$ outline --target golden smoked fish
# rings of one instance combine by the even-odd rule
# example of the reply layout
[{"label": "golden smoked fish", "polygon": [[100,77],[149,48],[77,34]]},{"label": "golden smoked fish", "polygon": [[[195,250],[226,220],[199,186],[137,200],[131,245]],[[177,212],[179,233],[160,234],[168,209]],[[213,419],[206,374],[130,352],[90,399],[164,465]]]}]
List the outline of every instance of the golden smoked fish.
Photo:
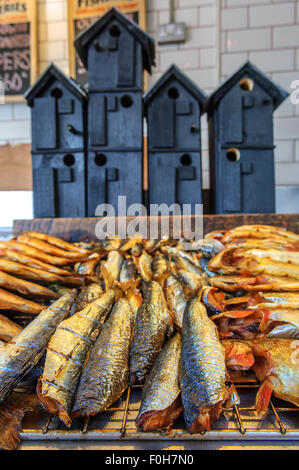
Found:
[{"label": "golden smoked fish", "polygon": [[141,407],[137,419],[137,425],[144,431],[150,431],[158,429],[172,427],[175,421],[182,412],[182,405],[180,393],[179,378],[179,373],[181,349],[181,338],[179,333],[176,333],[165,345],[159,354],[149,375],[143,390]]},{"label": "golden smoked fish", "polygon": [[71,411],[82,369],[88,353],[92,347],[98,336],[101,328],[106,319],[115,298],[115,293],[111,290],[106,293],[90,304],[83,310],[74,314],[71,318],[64,320],[57,328],[48,345],[45,365],[43,374],[38,383],[38,396],[40,400],[49,412],[59,417],[67,427],[71,427]]},{"label": "golden smoked fish", "polygon": [[299,280],[286,278],[277,276],[260,275],[255,277],[235,276],[216,276],[210,279],[210,284],[215,287],[224,291],[233,293],[242,290],[249,292],[268,292],[266,291],[278,292],[282,291],[289,292],[299,292]]},{"label": "golden smoked fish", "polygon": [[235,251],[235,256],[246,257],[251,257],[259,259],[260,258],[267,258],[277,262],[286,263],[290,263],[299,266],[299,252],[289,251],[285,251],[270,249],[265,250],[253,249],[245,250],[241,249]]},{"label": "golden smoked fish", "polygon": [[115,304],[107,322],[103,326],[85,367],[82,373],[75,400],[73,412],[74,417],[93,416],[105,410],[123,395],[129,383],[129,351],[134,323],[134,315],[127,300],[121,298]]},{"label": "golden smoked fish", "polygon": [[22,331],[22,327],[21,327],[9,319],[7,317],[0,314],[0,340],[7,342],[9,341],[15,336]]},{"label": "golden smoked fish", "polygon": [[264,292],[266,293],[261,293],[254,296],[255,301],[255,305],[248,305],[248,310],[255,310],[276,308],[299,309],[299,293],[279,292]]},{"label": "golden smoked fish", "polygon": [[117,251],[113,250],[109,252],[107,260],[101,264],[101,273],[104,280],[106,291],[114,287],[115,282],[119,280],[121,269],[124,259],[122,255]]},{"label": "golden smoked fish", "polygon": [[89,285],[82,288],[77,298],[76,305],[76,310],[77,312],[84,309],[87,305],[99,298],[104,292],[104,291],[101,285],[96,283],[93,283]]},{"label": "golden smoked fish", "polygon": [[256,398],[256,409],[259,415],[267,410],[271,397],[272,393],[278,398],[288,401],[299,407],[299,346],[298,342],[290,339],[268,339],[261,341],[256,341],[248,342],[255,358],[255,362],[253,369],[258,378],[262,383]]},{"label": "golden smoked fish", "polygon": [[64,258],[69,258],[74,261],[79,261],[86,258],[88,255],[81,254],[77,252],[72,252],[63,250],[48,243],[40,239],[31,237],[25,234],[22,234],[17,237],[17,241],[21,243],[25,244],[49,254],[52,255]]},{"label": "golden smoked fish", "polygon": [[173,320],[174,325],[180,330],[182,329],[183,319],[184,312],[186,307],[187,303],[184,293],[183,287],[179,280],[176,276],[172,274],[167,278],[166,285],[166,296],[168,305],[170,310],[172,314]]},{"label": "golden smoked fish", "polygon": [[73,262],[75,261],[68,258],[63,258],[56,256],[50,255],[42,251],[28,245],[21,243],[17,241],[0,241],[0,249],[10,249],[18,252],[30,257],[35,258],[43,262],[53,265],[62,266],[75,263]]},{"label": "golden smoked fish", "polygon": [[61,239],[50,235],[38,232],[24,232],[24,235],[26,235],[30,237],[37,238],[57,247],[62,249],[66,251],[76,252],[84,254],[88,254],[91,252],[90,251]]},{"label": "golden smoked fish", "polygon": [[210,430],[211,426],[218,418],[222,411],[222,406],[228,398],[229,393],[225,383],[226,379],[226,370],[224,350],[220,342],[216,326],[209,318],[203,304],[198,299],[194,299],[189,302],[185,311],[183,325],[180,381],[184,411],[184,416],[187,427],[191,434],[200,432],[204,430]]},{"label": "golden smoked fish", "polygon": [[144,299],[142,304],[138,310],[136,320],[135,330],[130,352],[130,374],[132,383],[143,383],[148,375],[158,354],[162,348],[167,334],[171,326],[171,318],[167,306],[163,291],[160,285],[156,281],[152,281],[144,287]]},{"label": "golden smoked fish", "polygon": [[0,288],[0,310],[13,310],[26,313],[33,314],[39,314],[45,308],[45,306],[24,298],[18,296],[10,292],[4,290]]},{"label": "golden smoked fish", "polygon": [[2,259],[12,261],[20,266],[21,264],[23,268],[34,268],[38,270],[42,270],[44,272],[56,274],[60,276],[72,276],[74,273],[66,270],[43,262],[14,250],[6,248],[0,248],[0,255]]},{"label": "golden smoked fish", "polygon": [[60,296],[54,292],[46,287],[27,281],[14,277],[0,270],[0,284],[1,288],[4,288],[19,293],[23,295],[28,295],[35,296],[47,299],[56,299]]},{"label": "golden smoked fish", "polygon": [[60,276],[56,274],[47,271],[26,266],[19,263],[8,260],[2,259],[0,257],[0,271],[4,271],[8,273],[16,275],[18,277],[23,277],[23,278],[39,282],[50,283],[56,282],[76,286],[81,286],[84,278],[79,276]]},{"label": "golden smoked fish", "polygon": [[0,404],[4,401],[17,384],[24,376],[28,372],[35,366],[41,357],[50,338],[55,331],[60,322],[66,318],[76,297],[76,290],[71,293],[66,294],[56,301],[49,307],[45,309],[24,329],[6,345],[4,357],[0,357]]}]

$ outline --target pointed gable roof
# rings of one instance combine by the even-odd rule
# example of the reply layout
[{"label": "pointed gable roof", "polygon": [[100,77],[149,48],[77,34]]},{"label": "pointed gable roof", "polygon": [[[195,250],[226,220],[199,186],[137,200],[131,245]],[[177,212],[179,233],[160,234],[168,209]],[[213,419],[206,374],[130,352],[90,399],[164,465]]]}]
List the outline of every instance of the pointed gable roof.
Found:
[{"label": "pointed gable roof", "polygon": [[87,98],[87,94],[75,80],[66,76],[53,62],[48,67],[40,76],[34,84],[25,92],[24,96],[29,106],[31,105],[33,100],[37,96],[46,88],[53,78],[56,79],[63,85],[73,94],[82,101],[85,101]]},{"label": "pointed gable roof", "polygon": [[202,90],[186,75],[174,64],[169,67],[169,68],[162,76],[147,92],[144,97],[145,104],[149,103],[160,89],[164,87],[170,79],[174,77],[195,99],[199,102],[200,106],[204,109],[206,103],[207,97],[206,93]]},{"label": "pointed gable roof", "polygon": [[153,38],[144,31],[134,22],[128,18],[117,9],[113,7],[105,15],[100,18],[88,28],[80,33],[76,38],[74,43],[77,51],[85,67],[88,68],[88,48],[91,42],[108,24],[114,20],[118,20],[137,40],[141,44],[143,52],[144,64],[146,70],[151,74],[151,69],[155,64],[155,44]]},{"label": "pointed gable roof", "polygon": [[207,112],[209,112],[216,107],[219,102],[229,90],[233,87],[243,78],[247,76],[255,81],[268,93],[272,96],[274,103],[274,110],[286,99],[289,94],[283,88],[276,84],[272,81],[259,69],[250,62],[248,61],[236,72],[233,74],[210,95],[207,102],[206,107]]}]

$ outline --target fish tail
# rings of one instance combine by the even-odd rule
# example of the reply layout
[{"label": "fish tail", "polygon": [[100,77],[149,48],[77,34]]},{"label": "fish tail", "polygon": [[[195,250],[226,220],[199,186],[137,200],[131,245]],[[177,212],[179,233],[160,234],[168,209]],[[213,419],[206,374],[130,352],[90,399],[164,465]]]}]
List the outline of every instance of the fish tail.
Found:
[{"label": "fish tail", "polygon": [[258,415],[262,415],[267,409],[268,408],[271,397],[273,390],[273,385],[271,381],[271,379],[267,378],[263,383],[259,389],[256,398],[256,404],[255,402],[256,411]]}]

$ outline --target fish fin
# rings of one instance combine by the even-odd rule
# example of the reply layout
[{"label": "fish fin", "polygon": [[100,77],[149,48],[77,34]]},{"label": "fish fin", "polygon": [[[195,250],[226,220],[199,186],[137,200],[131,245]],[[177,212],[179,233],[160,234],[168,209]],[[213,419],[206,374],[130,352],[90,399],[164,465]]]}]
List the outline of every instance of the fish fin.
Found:
[{"label": "fish fin", "polygon": [[101,273],[104,280],[106,292],[107,291],[114,287],[113,286],[115,281],[115,280],[112,273],[107,269],[105,265],[102,264],[100,270]]},{"label": "fish fin", "polygon": [[17,450],[21,440],[20,434],[22,431],[22,421],[27,411],[28,412],[38,412],[42,410],[42,408],[36,396],[37,395],[29,395],[18,393],[12,393],[0,408],[0,448],[7,450]]},{"label": "fish fin", "polygon": [[270,378],[267,378],[262,384],[259,389],[257,393],[255,407],[256,407],[256,411],[259,416],[263,414],[267,409],[268,408],[271,397],[273,390],[273,385]]}]

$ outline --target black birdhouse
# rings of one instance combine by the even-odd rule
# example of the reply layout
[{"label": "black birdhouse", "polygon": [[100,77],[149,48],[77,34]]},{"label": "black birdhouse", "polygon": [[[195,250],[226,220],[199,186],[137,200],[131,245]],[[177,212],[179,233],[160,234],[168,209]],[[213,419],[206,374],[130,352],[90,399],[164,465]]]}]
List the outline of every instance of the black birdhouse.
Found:
[{"label": "black birdhouse", "polygon": [[209,127],[210,155],[210,172],[213,203],[213,212],[218,213],[275,213],[274,141],[273,136],[273,112],[288,96],[287,92],[275,84],[264,74],[249,62],[247,62],[209,97],[207,104]]},{"label": "black birdhouse", "polygon": [[130,20],[116,9],[112,8],[109,12],[80,34],[75,41],[76,50],[88,71],[89,102],[88,110],[88,216],[94,216],[96,208],[99,204],[106,203],[112,204],[117,211],[118,196],[127,196],[127,205],[142,202],[142,177],[143,119],[142,98],[144,69],[151,73],[151,68],[154,64],[155,47],[153,39]]},{"label": "black birdhouse", "polygon": [[26,92],[25,97],[31,109],[32,121],[32,157],[34,201],[34,217],[84,217],[86,213],[85,180],[86,101],[87,96],[84,90],[73,80],[65,76],[55,65],[51,64],[32,87]]},{"label": "black birdhouse", "polygon": [[175,203],[182,204],[202,204],[201,153],[201,131],[200,118],[204,111],[206,100],[206,94],[173,64],[160,79],[146,94],[144,98],[148,127],[148,155],[149,177],[149,204],[156,204],[165,203],[169,205]]}]

